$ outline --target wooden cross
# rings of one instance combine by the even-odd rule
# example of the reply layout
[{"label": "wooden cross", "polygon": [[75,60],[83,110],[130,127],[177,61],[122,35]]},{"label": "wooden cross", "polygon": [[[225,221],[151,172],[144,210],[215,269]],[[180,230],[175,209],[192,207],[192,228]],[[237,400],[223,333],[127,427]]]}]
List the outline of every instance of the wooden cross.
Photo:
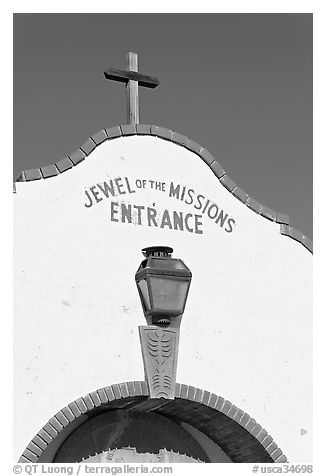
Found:
[{"label": "wooden cross", "polygon": [[128,70],[119,70],[114,68],[110,68],[104,72],[105,78],[108,79],[125,83],[127,91],[127,116],[129,124],[139,124],[139,104],[138,85],[150,88],[156,88],[159,84],[159,80],[154,77],[148,76],[138,73],[138,55],[130,51],[127,56]]}]

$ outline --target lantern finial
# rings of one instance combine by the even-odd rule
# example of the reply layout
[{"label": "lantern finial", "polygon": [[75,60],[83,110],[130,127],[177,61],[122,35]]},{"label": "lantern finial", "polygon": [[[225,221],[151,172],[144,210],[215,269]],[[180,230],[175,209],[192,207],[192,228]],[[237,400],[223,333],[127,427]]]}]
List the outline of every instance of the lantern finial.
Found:
[{"label": "lantern finial", "polygon": [[147,258],[151,256],[156,257],[171,257],[173,250],[171,247],[165,246],[150,246],[152,247],[147,247],[142,249],[142,251],[143,255]]}]

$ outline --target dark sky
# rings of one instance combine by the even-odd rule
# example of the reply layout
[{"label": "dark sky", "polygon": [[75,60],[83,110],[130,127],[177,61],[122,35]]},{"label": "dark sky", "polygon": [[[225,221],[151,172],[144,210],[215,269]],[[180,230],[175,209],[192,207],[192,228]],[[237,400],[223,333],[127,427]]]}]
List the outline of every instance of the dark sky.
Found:
[{"label": "dark sky", "polygon": [[312,238],[312,14],[14,14],[14,177],[22,170],[51,164],[70,154],[91,135],[101,129],[126,122],[126,104],[124,84],[104,80],[103,70],[111,66],[121,69],[126,68],[126,55],[129,50],[139,53],[139,72],[159,77],[161,85],[155,90],[140,88],[140,123],[160,125],[184,134],[208,149],[220,162],[234,181],[255,199],[275,210],[290,215],[290,224]]}]

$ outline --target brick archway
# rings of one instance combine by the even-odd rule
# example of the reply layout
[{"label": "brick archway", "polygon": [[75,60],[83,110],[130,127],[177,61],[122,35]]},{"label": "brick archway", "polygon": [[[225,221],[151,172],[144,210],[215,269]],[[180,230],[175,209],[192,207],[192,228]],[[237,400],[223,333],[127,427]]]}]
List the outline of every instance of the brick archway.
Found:
[{"label": "brick archway", "polygon": [[27,446],[19,460],[20,463],[43,462],[52,462],[58,449],[66,438],[83,422],[104,410],[119,409],[141,412],[155,412],[180,422],[188,423],[206,435],[220,447],[234,463],[287,462],[286,457],[268,433],[254,419],[234,405],[220,396],[194,387],[182,384],[176,384],[175,400],[159,399],[150,399],[146,381],[133,381],[108,386],[90,393],[72,402],[53,416],[35,436]]}]

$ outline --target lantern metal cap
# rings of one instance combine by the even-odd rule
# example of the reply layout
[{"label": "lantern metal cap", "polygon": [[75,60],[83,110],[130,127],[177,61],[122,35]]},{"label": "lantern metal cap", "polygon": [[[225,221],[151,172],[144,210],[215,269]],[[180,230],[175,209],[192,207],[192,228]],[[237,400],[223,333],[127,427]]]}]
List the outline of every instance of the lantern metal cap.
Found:
[{"label": "lantern metal cap", "polygon": [[162,275],[171,276],[182,278],[186,277],[191,279],[192,273],[181,259],[173,258],[171,255],[173,251],[172,247],[162,246],[153,246],[142,249],[142,252],[145,258],[141,263],[136,273],[135,278],[137,282],[140,279],[145,275]]}]

